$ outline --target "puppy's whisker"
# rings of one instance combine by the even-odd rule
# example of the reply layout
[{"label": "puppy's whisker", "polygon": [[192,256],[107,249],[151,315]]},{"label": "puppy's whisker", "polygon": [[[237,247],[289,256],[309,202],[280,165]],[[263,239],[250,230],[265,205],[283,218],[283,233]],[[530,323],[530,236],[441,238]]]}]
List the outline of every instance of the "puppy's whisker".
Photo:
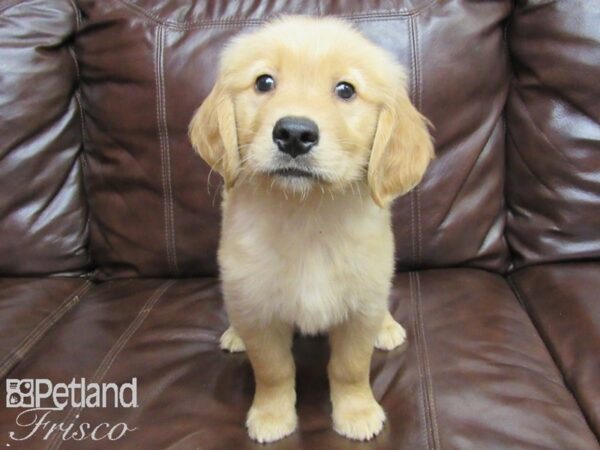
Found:
[{"label": "puppy's whisker", "polygon": [[214,171],[214,167],[223,161],[224,157],[224,155],[220,157],[212,167],[211,165],[207,178],[207,193],[210,197],[211,193],[210,190],[211,182],[210,184],[211,179],[211,176]]},{"label": "puppy's whisker", "polygon": [[307,197],[309,192],[309,188],[307,187],[303,187],[302,192],[302,201],[305,201]]},{"label": "puppy's whisker", "polygon": [[353,182],[353,184],[356,184],[359,198],[360,198],[361,202],[362,202],[363,198],[362,200],[362,194],[360,186],[358,185],[358,181],[354,181],[356,182]]},{"label": "puppy's whisker", "polygon": [[211,203],[212,207],[215,207],[217,195],[221,192],[224,184],[223,181],[221,181],[218,188],[213,195]]},{"label": "puppy's whisker", "polygon": [[240,163],[243,164],[247,163],[251,158],[251,155],[247,154],[249,155],[245,155],[242,159],[241,157]]},{"label": "puppy's whisker", "polygon": [[330,195],[332,201],[336,200],[334,199],[334,195],[332,189],[330,188],[328,188],[328,191]]},{"label": "puppy's whisker", "polygon": [[350,186],[351,191],[353,196],[356,196],[356,194],[354,190],[354,183],[351,183]]},{"label": "puppy's whisker", "polygon": [[317,208],[317,211],[320,211],[322,206],[325,193],[323,188],[321,185],[321,194]]}]

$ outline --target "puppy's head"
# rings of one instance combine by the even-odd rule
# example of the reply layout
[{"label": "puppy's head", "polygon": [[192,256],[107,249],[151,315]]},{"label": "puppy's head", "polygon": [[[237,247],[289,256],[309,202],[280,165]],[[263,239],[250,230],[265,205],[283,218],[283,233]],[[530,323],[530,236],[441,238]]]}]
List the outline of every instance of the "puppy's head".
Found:
[{"label": "puppy's head", "polygon": [[190,123],[191,142],[204,160],[224,177],[227,188],[243,179],[268,181],[268,185],[289,191],[306,193],[321,184],[333,190],[345,190],[358,181],[368,183],[372,198],[380,207],[411,189],[420,181],[433,154],[433,148],[424,118],[411,104],[405,88],[405,76],[401,67],[388,53],[371,43],[347,23],[329,18],[288,17],[266,25],[256,31],[234,39],[224,52],[215,86]]}]

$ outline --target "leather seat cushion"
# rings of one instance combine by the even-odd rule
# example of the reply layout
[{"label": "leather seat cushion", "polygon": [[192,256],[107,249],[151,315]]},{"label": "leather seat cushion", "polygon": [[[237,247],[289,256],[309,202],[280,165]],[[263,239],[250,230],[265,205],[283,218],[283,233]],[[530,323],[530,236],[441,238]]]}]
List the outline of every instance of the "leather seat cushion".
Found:
[{"label": "leather seat cushion", "polygon": [[[331,429],[326,372],[328,349],[325,338],[296,338],[295,345],[300,432],[270,447],[276,449],[293,447],[350,449],[447,448],[550,448],[589,449],[598,447],[596,440],[539,335],[503,277],[472,269],[451,269],[399,274],[395,280],[391,304],[392,312],[408,330],[407,347],[388,353],[377,351],[372,363],[372,381],[375,394],[387,411],[388,423],[379,438],[367,445],[353,443],[335,434]],[[218,349],[218,338],[227,325],[217,280],[208,278],[173,280],[118,280],[96,285],[82,300],[9,375],[14,378],[48,378],[56,382],[85,377],[87,381],[125,382],[137,376],[139,408],[105,408],[52,412],[53,421],[70,421],[79,413],[78,423],[123,422],[138,429],[110,446],[114,448],[263,448],[248,441],[243,422],[253,394],[252,372],[245,354],[225,354]],[[0,432],[13,431],[17,409],[7,408],[0,411]],[[82,442],[65,441],[60,448],[82,448]]]},{"label": "leather seat cushion", "polygon": [[600,347],[600,303],[597,296],[600,291],[600,263],[566,263],[530,267],[517,272],[511,278],[521,298],[562,373],[569,388],[573,391],[589,422],[599,437],[600,435]]}]

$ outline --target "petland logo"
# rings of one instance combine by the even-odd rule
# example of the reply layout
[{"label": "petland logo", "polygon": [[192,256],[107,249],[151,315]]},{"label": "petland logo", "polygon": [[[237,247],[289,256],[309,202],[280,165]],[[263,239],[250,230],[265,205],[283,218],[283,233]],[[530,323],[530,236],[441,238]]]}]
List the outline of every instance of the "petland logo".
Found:
[{"label": "petland logo", "polygon": [[[27,408],[16,416],[16,424],[19,430],[9,432],[10,439],[14,441],[23,441],[37,435],[47,440],[58,434],[62,440],[71,440],[80,441],[88,439],[98,441],[106,439],[115,441],[138,428],[131,428],[123,422],[112,424],[105,422],[95,425],[88,422],[79,421],[82,411],[86,408],[138,408],[137,387],[137,378],[133,377],[130,382],[119,385],[115,383],[87,383],[85,378],[73,379],[68,383],[55,383],[47,379],[6,379],[6,408]],[[69,409],[62,422],[53,422],[52,412]]]}]

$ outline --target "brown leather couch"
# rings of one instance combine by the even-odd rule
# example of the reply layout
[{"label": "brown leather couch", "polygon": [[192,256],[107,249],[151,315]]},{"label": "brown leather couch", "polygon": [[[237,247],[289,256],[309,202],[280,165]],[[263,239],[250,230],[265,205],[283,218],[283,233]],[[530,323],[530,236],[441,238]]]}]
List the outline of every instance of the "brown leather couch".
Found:
[{"label": "brown leather couch", "polygon": [[599,449],[600,417],[600,3],[596,0],[201,1],[197,0],[0,0],[0,373],[2,378],[124,383],[137,376],[138,408],[67,408],[51,412],[51,422],[71,426],[125,423],[136,430],[117,440],[63,440],[59,431],[44,439],[46,429],[25,440],[15,441],[32,430],[16,423],[23,409],[0,405],[0,447],[32,449],[243,449],[264,448],[249,441],[242,423],[253,392],[252,372],[245,356],[221,353],[217,342],[227,323],[220,295],[215,254],[219,229],[219,180],[192,151],[185,131],[193,112],[212,87],[218,53],[231,36],[279,13],[331,14],[354,21],[368,37],[393,52],[408,70],[413,103],[433,122],[437,156],[421,185],[394,205],[398,271],[390,308],[409,333],[406,349],[375,353],[372,366],[374,392],[389,414],[383,434],[368,444],[350,442],[332,432],[325,367],[329,351],[325,338],[298,338],[295,342],[300,430],[271,449]]}]

